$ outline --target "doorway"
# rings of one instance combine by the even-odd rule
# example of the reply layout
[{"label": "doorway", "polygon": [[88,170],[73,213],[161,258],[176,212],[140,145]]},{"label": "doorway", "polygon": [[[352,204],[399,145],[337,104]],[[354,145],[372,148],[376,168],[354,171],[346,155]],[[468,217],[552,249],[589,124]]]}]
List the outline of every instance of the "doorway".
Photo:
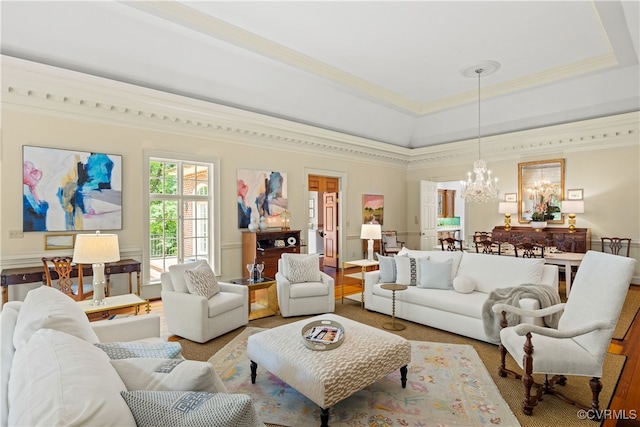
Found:
[{"label": "doorway", "polygon": [[339,265],[339,237],[338,233],[340,220],[339,215],[338,197],[340,185],[340,177],[309,174],[308,179],[308,197],[309,220],[307,234],[307,253],[316,253],[320,255],[322,269],[328,267],[337,270]]}]

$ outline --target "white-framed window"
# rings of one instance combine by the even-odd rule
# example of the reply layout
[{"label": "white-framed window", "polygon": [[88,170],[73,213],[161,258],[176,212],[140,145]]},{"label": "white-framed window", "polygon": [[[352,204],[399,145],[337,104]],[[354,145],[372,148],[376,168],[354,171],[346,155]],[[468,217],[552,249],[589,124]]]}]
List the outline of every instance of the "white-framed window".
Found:
[{"label": "white-framed window", "polygon": [[214,235],[218,212],[214,210],[217,191],[215,191],[218,171],[218,160],[205,161],[201,158],[193,159],[176,154],[158,153],[148,153],[145,157],[146,187],[148,198],[145,208],[145,216],[148,220],[145,234],[144,267],[148,283],[159,282],[161,272],[166,272],[171,265],[203,259],[207,260],[215,272],[220,258],[219,241]]}]

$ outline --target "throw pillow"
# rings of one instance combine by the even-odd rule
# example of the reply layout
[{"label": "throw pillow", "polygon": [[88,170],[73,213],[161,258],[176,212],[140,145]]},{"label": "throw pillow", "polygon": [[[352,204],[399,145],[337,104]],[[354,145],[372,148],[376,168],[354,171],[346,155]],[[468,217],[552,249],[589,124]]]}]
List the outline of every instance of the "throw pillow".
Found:
[{"label": "throw pillow", "polygon": [[322,280],[319,267],[319,259],[318,254],[303,255],[299,254],[283,254],[282,257],[283,264],[285,264],[283,273],[290,283],[317,282],[321,282]]},{"label": "throw pillow", "polygon": [[394,257],[388,256],[384,256],[376,252],[377,259],[379,263],[379,283],[396,283],[396,278],[397,274],[396,269],[396,263]]},{"label": "throw pillow", "polygon": [[220,287],[214,273],[208,264],[199,264],[196,268],[184,271],[186,283],[189,293],[202,296],[208,299],[220,292]]},{"label": "throw pillow", "polygon": [[72,335],[91,343],[98,343],[99,339],[90,325],[87,316],[79,305],[72,299],[58,290],[47,286],[41,286],[28,292],[18,314],[13,336],[14,347],[17,349],[26,344],[34,333],[40,329],[44,328],[58,330]]},{"label": "throw pillow", "polygon": [[[416,286],[420,280],[419,275],[419,267],[418,260],[421,258],[415,258],[404,256],[396,256],[395,258],[397,274],[396,283],[411,286]],[[423,259],[428,259],[428,257],[424,257]]]},{"label": "throw pillow", "polygon": [[189,291],[186,282],[185,271],[193,269],[202,264],[207,264],[207,260],[200,260],[198,261],[173,265],[169,266],[169,273],[173,287],[174,292],[186,293],[190,292]]},{"label": "throw pillow", "polygon": [[177,342],[112,342],[108,343],[96,343],[95,346],[103,350],[111,360],[133,358],[139,357],[146,358],[165,358],[172,359],[181,357],[181,345]]},{"label": "throw pillow", "polygon": [[5,425],[22,426],[135,426],[135,421],[119,393],[127,390],[122,380],[111,366],[108,357],[93,345],[70,334],[51,329],[39,329],[25,345],[16,350],[9,378],[8,393],[2,396],[11,408]]},{"label": "throw pillow", "polygon": [[453,279],[453,286],[454,290],[460,293],[470,293],[474,291],[476,287],[475,281],[471,277],[465,276],[458,276]]},{"label": "throw pillow", "polygon": [[258,418],[250,396],[245,394],[233,394],[190,391],[153,391],[140,390],[120,392],[129,407],[138,427],[174,426],[207,427],[251,427],[264,425]]},{"label": "throw pillow", "polygon": [[187,391],[226,392],[228,391],[215,371],[214,366],[208,362],[180,359],[142,358],[131,358],[127,359],[111,360],[111,364],[115,368],[128,390]]},{"label": "throw pillow", "polygon": [[422,288],[445,289],[452,289],[451,272],[452,259],[450,259],[444,262],[434,262],[424,259],[420,259],[419,262],[420,276],[420,280],[416,287]]}]

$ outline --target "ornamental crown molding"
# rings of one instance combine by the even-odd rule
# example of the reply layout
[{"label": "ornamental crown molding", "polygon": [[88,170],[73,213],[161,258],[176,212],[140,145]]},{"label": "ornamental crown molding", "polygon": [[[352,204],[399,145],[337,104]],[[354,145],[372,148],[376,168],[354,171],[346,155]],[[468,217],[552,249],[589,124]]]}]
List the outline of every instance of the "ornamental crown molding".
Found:
[{"label": "ornamental crown molding", "polygon": [[[147,129],[217,139],[252,146],[265,146],[289,152],[304,153],[408,169],[420,169],[426,167],[467,163],[477,157],[477,138],[420,148],[406,148],[226,106],[45,65],[2,55],[2,108],[53,115],[78,120],[96,121]],[[601,149],[639,144],[640,111],[487,137],[482,137],[482,157],[488,161],[520,158],[525,156],[552,153]]]}]

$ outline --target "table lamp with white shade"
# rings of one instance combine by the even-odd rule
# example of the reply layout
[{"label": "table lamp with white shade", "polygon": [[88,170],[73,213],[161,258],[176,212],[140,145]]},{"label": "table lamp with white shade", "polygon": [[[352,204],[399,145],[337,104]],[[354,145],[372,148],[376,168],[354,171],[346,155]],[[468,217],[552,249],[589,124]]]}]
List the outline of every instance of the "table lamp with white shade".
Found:
[{"label": "table lamp with white shade", "polygon": [[373,261],[373,253],[374,239],[379,241],[382,237],[381,232],[381,224],[362,224],[361,233],[360,239],[368,240],[368,261]]},{"label": "table lamp with white shade", "polygon": [[518,209],[517,210],[518,206],[517,202],[499,202],[499,213],[503,214],[505,215],[504,220],[504,227],[505,231],[509,231],[511,228],[511,213],[517,213]]},{"label": "table lamp with white shade", "polygon": [[93,305],[100,305],[104,303],[105,293],[105,284],[104,267],[105,263],[120,261],[120,256],[118,238],[117,234],[102,234],[98,231],[94,234],[78,234],[76,237],[73,258],[73,262],[79,264],[92,264],[93,274]]},{"label": "table lamp with white shade", "polygon": [[561,201],[561,213],[569,213],[569,218],[568,222],[569,226],[569,233],[574,233],[576,228],[576,213],[584,213],[584,201],[580,200],[573,200],[569,201]]}]

